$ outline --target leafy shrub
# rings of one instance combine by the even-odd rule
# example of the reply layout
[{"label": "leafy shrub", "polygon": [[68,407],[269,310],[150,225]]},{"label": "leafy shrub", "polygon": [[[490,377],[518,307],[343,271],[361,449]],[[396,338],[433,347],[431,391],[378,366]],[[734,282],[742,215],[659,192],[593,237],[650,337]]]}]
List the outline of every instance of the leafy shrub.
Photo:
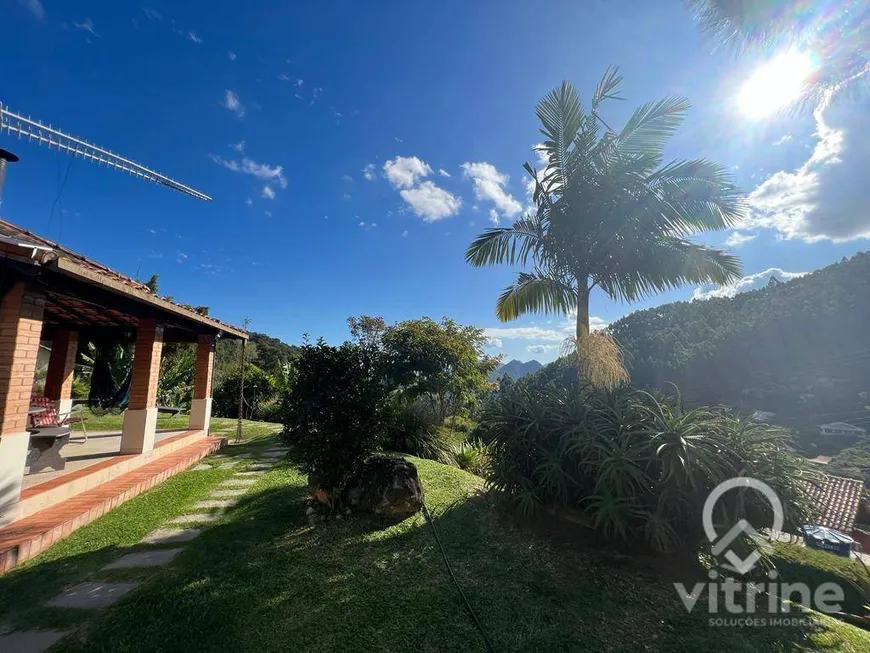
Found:
[{"label": "leafy shrub", "polygon": [[439,424],[436,416],[431,408],[419,401],[409,403],[401,401],[391,407],[384,446],[387,450],[411,454],[418,457],[430,459],[445,463],[453,463],[452,447],[449,440]]},{"label": "leafy shrub", "polygon": [[381,358],[376,350],[347,342],[339,347],[333,347],[320,340],[315,344],[304,344],[294,365],[292,381],[281,399],[284,429],[282,436],[290,447],[292,455],[303,471],[315,477],[318,485],[328,490],[342,488],[351,474],[355,462],[377,449],[383,439],[387,418],[388,389],[384,381]]},{"label": "leafy shrub", "polygon": [[[551,388],[532,393],[520,386],[499,396],[485,408],[481,429],[489,445],[491,462],[487,482],[527,515],[553,504],[587,512],[598,532],[614,540],[633,543],[646,542],[659,551],[687,545],[693,548],[704,541],[701,512],[706,497],[717,484],[736,476],[747,476],[767,482],[782,499],[786,528],[799,526],[810,517],[805,483],[814,478],[804,461],[787,450],[788,433],[766,425],[742,421],[725,408],[682,409],[680,398],[665,400],[623,386],[609,391],[585,387],[579,392]],[[713,523],[730,527],[741,517],[755,524],[770,524],[772,519],[770,507],[758,493],[751,490],[727,492],[717,504]]]},{"label": "leafy shrub", "polygon": [[[260,412],[262,406],[268,402],[275,399],[277,394],[274,382],[271,376],[256,365],[248,364],[245,372],[244,383],[244,394],[243,415],[245,419],[257,420],[262,419]],[[213,409],[216,416],[223,417],[238,417],[241,376],[238,370],[226,377],[213,393]]]},{"label": "leafy shrub", "polygon": [[454,453],[454,457],[457,465],[462,469],[471,473],[481,476],[485,474],[487,462],[487,454],[486,447],[480,443],[464,442],[457,449]]}]

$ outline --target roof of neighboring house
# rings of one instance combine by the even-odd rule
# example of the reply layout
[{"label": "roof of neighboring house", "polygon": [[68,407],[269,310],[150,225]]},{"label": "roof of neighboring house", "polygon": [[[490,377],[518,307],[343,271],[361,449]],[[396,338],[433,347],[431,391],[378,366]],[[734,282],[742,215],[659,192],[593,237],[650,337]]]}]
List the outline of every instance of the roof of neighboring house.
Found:
[{"label": "roof of neighboring house", "polygon": [[[0,219],[0,243],[6,251],[29,250],[27,256],[45,268],[52,269],[90,285],[124,295],[130,299],[146,304],[238,338],[247,339],[248,333],[243,329],[202,314],[192,308],[153,294],[146,285],[63,246],[31,232],[19,226]],[[75,306],[76,311],[81,312],[82,306]]]},{"label": "roof of neighboring house", "polygon": [[816,524],[836,529],[848,534],[852,531],[864,491],[863,481],[828,475],[825,475],[821,485],[811,485],[810,490],[810,497],[816,507],[816,512],[814,518]]},{"label": "roof of neighboring house", "polygon": [[813,463],[826,465],[830,463],[832,457],[830,456],[819,455],[814,458],[808,460],[808,462]]},{"label": "roof of neighboring house", "polygon": [[847,430],[857,432],[867,432],[862,428],[848,423],[842,422],[832,422],[834,423],[823,424],[818,428],[827,428],[843,430]]}]

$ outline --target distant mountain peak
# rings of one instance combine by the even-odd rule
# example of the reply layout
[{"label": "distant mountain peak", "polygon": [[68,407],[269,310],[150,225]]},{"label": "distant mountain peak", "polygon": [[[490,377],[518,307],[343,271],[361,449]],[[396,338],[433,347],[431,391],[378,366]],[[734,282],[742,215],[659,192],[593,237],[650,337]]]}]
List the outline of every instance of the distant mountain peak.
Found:
[{"label": "distant mountain peak", "polygon": [[536,360],[532,360],[525,362],[514,359],[500,366],[489,375],[489,381],[496,381],[505,376],[516,379],[536,372],[543,368],[543,364]]}]

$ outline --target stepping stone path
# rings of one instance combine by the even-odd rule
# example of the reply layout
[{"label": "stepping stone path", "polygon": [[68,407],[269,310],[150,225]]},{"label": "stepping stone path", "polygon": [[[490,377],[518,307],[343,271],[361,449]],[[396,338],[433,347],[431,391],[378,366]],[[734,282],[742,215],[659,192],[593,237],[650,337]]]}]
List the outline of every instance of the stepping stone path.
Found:
[{"label": "stepping stone path", "polygon": [[201,533],[201,530],[190,528],[159,528],[145,536],[140,542],[142,544],[167,544],[185,542],[193,539]]},{"label": "stepping stone path", "polygon": [[121,569],[141,567],[157,567],[166,565],[174,559],[183,549],[179,548],[172,549],[162,549],[138,552],[127,554],[107,565],[102,569]]},{"label": "stepping stone path", "polygon": [[211,492],[209,496],[216,498],[231,498],[240,496],[246,493],[246,488],[230,488],[228,489],[218,489]]},{"label": "stepping stone path", "polygon": [[258,481],[254,478],[232,478],[223,482],[219,487],[249,487],[253,485]]},{"label": "stepping stone path", "polygon": [[213,521],[219,518],[222,515],[219,513],[190,513],[172,519],[169,523],[178,524],[185,524],[197,522],[206,522]]},{"label": "stepping stone path", "polygon": [[136,587],[139,583],[130,583],[84,582],[70,588],[49,601],[47,605],[54,607],[85,609],[95,609],[105,607],[114,603]]},{"label": "stepping stone path", "polygon": [[194,504],[193,508],[198,509],[228,508],[236,505],[239,501],[232,499],[224,499],[220,500],[206,500],[200,501]]},{"label": "stepping stone path", "polygon": [[17,653],[41,653],[68,634],[69,631],[43,630],[34,630],[30,631],[20,631],[0,636],[0,651],[7,651]]},{"label": "stepping stone path", "polygon": [[[203,531],[199,528],[183,528],[185,524],[209,522],[220,518],[224,510],[236,505],[240,497],[249,491],[253,485],[287,453],[287,448],[273,447],[260,454],[261,459],[257,460],[245,471],[237,472],[209,493],[212,498],[195,503],[192,509],[211,511],[185,514],[172,519],[168,523],[180,526],[158,528],[145,536],[139,543],[154,545],[179,544],[192,540]],[[69,588],[48,602],[48,606],[63,608],[98,609],[111,605],[137,587],[137,582],[110,582],[88,581]],[[71,632],[55,630],[31,630],[0,634],[0,652],[11,651],[18,653],[41,653]],[[132,552],[124,555],[105,566],[102,570],[154,568],[168,565],[184,548],[158,548]],[[255,454],[245,453],[234,456],[223,454],[216,455],[190,469],[197,471],[216,469],[210,463],[217,463],[229,457],[234,459],[218,464],[217,469],[229,469],[241,463],[243,459],[253,459]]]}]

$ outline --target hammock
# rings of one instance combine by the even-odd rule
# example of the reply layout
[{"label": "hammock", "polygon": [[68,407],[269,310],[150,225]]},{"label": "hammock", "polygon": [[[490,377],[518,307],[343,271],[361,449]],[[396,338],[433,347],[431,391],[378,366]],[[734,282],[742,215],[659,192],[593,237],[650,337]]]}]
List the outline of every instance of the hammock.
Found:
[{"label": "hammock", "polygon": [[113,414],[118,414],[127,408],[129,401],[129,396],[132,377],[132,368],[123,382],[118,386],[116,385],[108,362],[104,358],[99,358],[94,361],[90,390],[88,398],[88,405],[92,413],[96,415]]}]

